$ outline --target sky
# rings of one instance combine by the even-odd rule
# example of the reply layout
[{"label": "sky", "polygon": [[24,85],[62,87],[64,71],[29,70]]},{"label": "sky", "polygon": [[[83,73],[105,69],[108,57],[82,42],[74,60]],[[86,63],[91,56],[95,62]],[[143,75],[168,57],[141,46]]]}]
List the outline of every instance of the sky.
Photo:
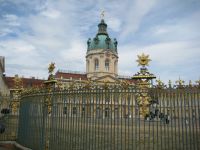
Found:
[{"label": "sky", "polygon": [[104,19],[108,26],[108,32],[111,38],[116,38],[118,41],[119,69],[119,75],[131,76],[139,71],[136,60],[138,55],[144,53],[149,54],[151,61],[149,67],[149,71],[165,82],[169,80],[176,81],[179,77],[187,82],[190,80],[195,81],[200,79],[200,4],[200,0],[122,0],[34,0],[30,1],[24,0],[0,0],[0,56],[5,56],[6,60],[6,76],[13,76],[17,74],[26,77],[30,77],[34,76],[40,78],[47,78],[48,74],[48,65],[51,61],[56,63],[56,69],[68,70],[86,72],[85,59],[87,48],[87,42],[88,38],[94,38],[97,32],[97,26],[100,21],[100,14],[102,10],[106,11]]}]

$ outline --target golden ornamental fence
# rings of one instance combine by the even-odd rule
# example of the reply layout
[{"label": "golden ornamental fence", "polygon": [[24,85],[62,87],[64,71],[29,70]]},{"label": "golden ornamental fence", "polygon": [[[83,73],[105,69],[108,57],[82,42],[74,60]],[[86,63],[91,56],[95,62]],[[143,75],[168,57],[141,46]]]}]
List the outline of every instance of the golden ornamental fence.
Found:
[{"label": "golden ornamental fence", "polygon": [[87,84],[83,86],[79,84],[73,84],[67,89],[62,89],[51,86],[47,88],[30,90],[23,93],[20,101],[19,118],[19,124],[17,142],[25,146],[35,150],[41,150],[45,149],[54,150],[79,149],[83,150],[94,149],[101,150],[106,149],[110,150],[125,149],[183,149],[191,149],[198,150],[200,147],[200,131],[199,127],[200,121],[200,88],[196,87],[183,86],[171,87],[156,86],[149,89],[142,89],[134,85],[120,84],[110,85],[105,83],[101,85],[91,84]]}]

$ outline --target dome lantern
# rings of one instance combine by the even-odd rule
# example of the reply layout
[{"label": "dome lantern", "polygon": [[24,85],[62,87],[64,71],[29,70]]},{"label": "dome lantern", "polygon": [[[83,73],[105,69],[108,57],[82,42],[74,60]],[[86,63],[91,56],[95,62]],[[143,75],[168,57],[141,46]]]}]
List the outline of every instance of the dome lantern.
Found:
[{"label": "dome lantern", "polygon": [[108,37],[107,29],[107,25],[104,21],[104,19],[102,19],[100,23],[98,25],[98,32],[96,36],[101,35],[107,35]]}]

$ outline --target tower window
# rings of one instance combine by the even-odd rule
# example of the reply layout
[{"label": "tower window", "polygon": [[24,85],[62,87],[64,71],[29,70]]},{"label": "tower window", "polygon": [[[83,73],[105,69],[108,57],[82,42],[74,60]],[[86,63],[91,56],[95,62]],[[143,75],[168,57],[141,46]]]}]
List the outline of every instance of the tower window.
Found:
[{"label": "tower window", "polygon": [[114,71],[116,75],[117,73],[117,61],[115,61],[114,66]]},{"label": "tower window", "polygon": [[99,63],[98,59],[95,59],[95,70],[96,72],[99,68]]},{"label": "tower window", "polygon": [[105,70],[108,71],[109,71],[109,62],[108,58],[105,62]]},{"label": "tower window", "polygon": [[89,60],[87,60],[87,72],[89,72],[89,67],[90,63],[89,65]]}]

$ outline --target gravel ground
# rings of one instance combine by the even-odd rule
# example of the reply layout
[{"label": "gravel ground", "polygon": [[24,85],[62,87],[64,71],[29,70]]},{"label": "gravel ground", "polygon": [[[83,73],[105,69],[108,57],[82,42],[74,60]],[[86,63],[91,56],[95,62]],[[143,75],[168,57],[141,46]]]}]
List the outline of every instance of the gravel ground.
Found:
[{"label": "gravel ground", "polygon": [[13,145],[9,144],[0,144],[0,150],[22,150],[18,148],[17,148]]}]

